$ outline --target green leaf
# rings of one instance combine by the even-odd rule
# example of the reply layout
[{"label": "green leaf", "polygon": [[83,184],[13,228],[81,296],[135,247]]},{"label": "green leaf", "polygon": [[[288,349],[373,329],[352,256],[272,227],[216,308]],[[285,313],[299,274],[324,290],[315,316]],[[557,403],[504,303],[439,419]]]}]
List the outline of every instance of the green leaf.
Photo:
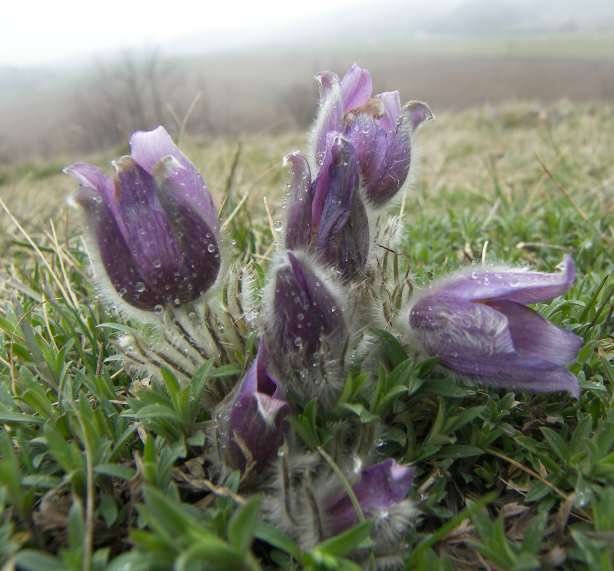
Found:
[{"label": "green leaf", "polygon": [[347,410],[358,416],[362,423],[370,423],[379,420],[379,416],[373,414],[365,408],[362,404],[358,403],[343,403],[340,408]]},{"label": "green leaf", "polygon": [[228,528],[228,537],[231,544],[235,546],[240,553],[247,551],[252,541],[255,527],[256,527],[261,501],[259,497],[252,497],[247,503],[236,510],[230,520]]},{"label": "green leaf", "polygon": [[303,555],[301,549],[294,541],[281,531],[272,525],[261,522],[256,528],[254,533],[255,537],[289,554],[297,561],[301,561]]},{"label": "green leaf", "polygon": [[66,571],[64,564],[60,562],[55,558],[49,555],[33,550],[21,550],[16,557],[16,564],[25,571]]},{"label": "green leaf", "polygon": [[551,429],[542,426],[541,431],[551,448],[564,463],[568,465],[569,455],[567,445],[564,439],[557,433]]},{"label": "green leaf", "polygon": [[322,542],[315,547],[313,551],[318,551],[332,556],[341,557],[349,553],[368,539],[371,528],[371,522],[365,521],[333,537]]},{"label": "green leaf", "polygon": [[479,447],[468,445],[458,444],[456,445],[450,445],[443,448],[440,451],[437,455],[440,458],[450,458],[454,459],[479,456],[485,452]]},{"label": "green leaf", "polygon": [[114,477],[125,480],[129,480],[133,478],[135,474],[135,470],[127,466],[118,464],[98,464],[94,469],[95,473],[109,476]]}]

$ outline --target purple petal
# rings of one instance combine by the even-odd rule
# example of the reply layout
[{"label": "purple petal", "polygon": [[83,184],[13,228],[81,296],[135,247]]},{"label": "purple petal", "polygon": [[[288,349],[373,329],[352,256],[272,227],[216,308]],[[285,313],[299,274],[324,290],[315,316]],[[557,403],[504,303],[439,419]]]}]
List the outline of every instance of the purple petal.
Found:
[{"label": "purple petal", "polygon": [[485,384],[499,388],[523,390],[539,393],[544,392],[565,391],[577,398],[579,394],[579,385],[576,377],[565,368],[531,355],[511,354],[500,354],[477,358],[469,352],[455,356],[447,356],[441,359],[444,365],[461,374],[476,379]]},{"label": "purple petal", "polygon": [[[365,516],[373,518],[379,511],[384,510],[405,499],[413,482],[415,472],[412,468],[399,464],[391,458],[381,463],[370,466],[362,470],[359,480],[352,488]],[[342,493],[327,501],[326,513],[332,534],[337,534],[357,523],[358,519],[350,499],[346,494]]]},{"label": "purple petal", "polygon": [[358,163],[352,144],[338,136],[331,149],[331,161],[323,178],[326,180],[326,194],[320,191],[321,185],[319,180],[316,186],[320,196],[324,196],[321,214],[318,220],[318,245],[322,247],[326,246],[332,235],[338,233],[348,222],[354,197],[358,190]]},{"label": "purple petal", "polygon": [[180,264],[181,268],[176,275],[173,289],[175,298],[183,302],[192,300],[209,289],[217,278],[221,264],[220,248],[217,231],[217,219],[210,195],[206,190],[191,192],[187,190],[191,180],[185,180],[184,176],[188,171],[171,156],[162,159],[156,168],[159,200],[167,216],[181,251]]},{"label": "purple petal", "polygon": [[366,212],[358,194],[359,176],[358,172],[359,168],[354,149],[350,143],[341,138],[337,138],[331,150],[331,162],[326,173],[321,171],[320,176],[325,177],[327,182],[327,190],[317,233],[317,249],[324,261],[333,265],[343,273],[344,277],[349,278],[364,267],[368,253],[369,243],[368,222]]},{"label": "purple petal", "polygon": [[285,244],[287,249],[293,249],[308,246],[311,236],[311,215],[312,205],[311,178],[309,166],[304,156],[297,152],[289,155],[285,158],[292,170],[292,179],[290,187],[290,195],[286,228]]},{"label": "purple petal", "polygon": [[486,305],[449,297],[431,295],[420,299],[410,310],[410,325],[416,334],[425,351],[430,354],[441,358],[454,357],[463,354],[476,360],[482,356],[514,353],[514,347],[506,315]]},{"label": "purple petal", "polygon": [[412,101],[405,105],[405,111],[409,117],[409,122],[411,126],[412,132],[414,132],[425,122],[435,118],[430,108],[426,103],[418,101]]},{"label": "purple petal", "polygon": [[[181,152],[163,127],[159,127],[154,130],[146,132],[140,131],[134,133],[130,141],[132,159],[151,175],[157,175],[157,171],[161,168],[167,171],[166,177],[172,176],[177,180],[173,187],[173,192],[185,195],[185,199],[191,203],[193,208],[197,208],[209,226],[217,233],[217,215],[216,210],[204,179],[188,158]],[[159,163],[165,158],[165,165],[159,167]],[[173,157],[174,161],[169,161],[167,157]]]},{"label": "purple petal", "polygon": [[139,267],[139,272],[143,277],[146,285],[159,292],[169,291],[169,301],[172,301],[171,292],[176,281],[176,276],[182,273],[182,254],[168,216],[158,198],[156,184],[152,176],[129,157],[122,157],[116,164],[116,183],[118,187],[118,207],[130,250]]},{"label": "purple petal", "polygon": [[375,206],[380,206],[387,202],[400,190],[408,176],[411,162],[411,141],[408,114],[403,114],[392,131],[388,131],[379,125],[380,121],[365,113],[360,113],[347,125],[344,134],[356,148],[359,158],[361,171],[369,200]]},{"label": "purple petal", "polygon": [[246,455],[241,447],[247,449],[257,468],[262,468],[273,458],[282,442],[286,427],[285,419],[290,410],[287,402],[261,393],[256,393],[242,396],[234,403],[230,413],[229,422],[229,439],[226,454],[226,462],[233,468],[242,470],[246,469]]},{"label": "purple petal", "polygon": [[279,382],[272,376],[268,372],[268,354],[263,340],[261,340],[259,346],[256,358],[242,381],[237,395],[242,396],[248,394],[261,393],[268,396],[283,399],[283,391]]},{"label": "purple petal", "polygon": [[96,191],[106,199],[111,205],[113,198],[114,192],[112,179],[104,174],[98,167],[85,163],[75,163],[65,168],[63,172],[71,176],[77,180],[81,187],[92,189]]},{"label": "purple petal", "polygon": [[291,410],[284,396],[280,383],[267,372],[267,356],[264,344],[261,340],[257,356],[238,389],[230,412],[228,424],[229,438],[226,459],[231,467],[243,470],[246,466],[246,458],[240,444],[246,446],[257,466],[262,467],[274,456],[282,441],[286,428],[285,418]]},{"label": "purple petal", "polygon": [[341,131],[343,124],[343,118],[344,112],[340,86],[339,81],[336,75],[331,73],[323,73],[316,77],[320,81],[321,91],[320,104],[318,113],[312,133],[312,145],[315,161],[318,166],[322,165],[326,153],[328,140],[330,135]]},{"label": "purple petal", "polygon": [[572,363],[576,360],[577,354],[583,343],[583,339],[571,332],[556,327],[533,310],[515,302],[501,301],[488,302],[488,306],[492,307],[507,317],[514,347],[518,354],[536,357],[559,366]]},{"label": "purple petal", "polygon": [[113,287],[127,303],[141,309],[150,309],[163,301],[158,294],[145,283],[143,276],[139,273],[138,266],[126,241],[115,216],[110,202],[91,187],[82,186],[75,195],[75,200],[83,209],[102,265]]},{"label": "purple petal", "polygon": [[344,318],[339,304],[326,286],[307,265],[296,257],[292,252],[288,252],[289,265],[283,266],[278,270],[275,279],[275,292],[273,305],[274,325],[272,333],[267,340],[267,348],[273,354],[304,349],[307,354],[311,355],[319,348],[322,336],[327,336],[334,333],[343,336],[346,330]]},{"label": "purple petal", "polygon": [[385,111],[378,121],[379,125],[384,129],[388,131],[394,130],[401,114],[401,110],[400,95],[398,91],[391,92],[385,92],[381,93],[376,96],[382,103]]},{"label": "purple petal", "polygon": [[576,336],[555,327],[523,305],[505,301],[481,303],[450,297],[447,292],[427,296],[419,300],[410,311],[410,325],[418,341],[426,353],[440,358],[442,364],[460,374],[468,376],[485,384],[507,388],[514,388],[537,392],[564,390],[577,397],[579,391],[577,379],[561,365],[574,359],[581,342]]},{"label": "purple petal", "polygon": [[319,86],[320,92],[320,102],[322,103],[330,93],[334,86],[340,84],[339,79],[337,75],[333,72],[328,71],[324,71],[317,74],[315,78]]},{"label": "purple petal", "polygon": [[366,69],[360,68],[357,64],[353,64],[341,81],[341,90],[344,112],[346,113],[351,110],[359,108],[366,104],[371,97],[373,89],[372,84],[372,80],[370,74]]},{"label": "purple petal", "polygon": [[164,127],[160,126],[155,129],[150,131],[138,131],[133,134],[130,140],[131,156],[138,164],[150,174],[153,175],[156,164],[163,158],[167,156],[172,156],[182,163],[189,162],[172,140],[170,136]]},{"label": "purple petal", "polygon": [[323,160],[316,178],[312,184],[312,206],[311,221],[312,227],[318,228],[330,184],[330,169],[333,162],[333,147],[339,147],[343,145],[341,136],[336,133],[329,133],[326,144]]},{"label": "purple petal", "polygon": [[505,300],[524,304],[528,304],[548,301],[565,293],[573,284],[576,274],[574,263],[570,256],[564,256],[564,270],[560,273],[549,273],[533,272],[504,269],[499,271],[475,269],[469,274],[465,272],[459,276],[450,278],[432,287],[466,300],[479,301],[488,301]]}]

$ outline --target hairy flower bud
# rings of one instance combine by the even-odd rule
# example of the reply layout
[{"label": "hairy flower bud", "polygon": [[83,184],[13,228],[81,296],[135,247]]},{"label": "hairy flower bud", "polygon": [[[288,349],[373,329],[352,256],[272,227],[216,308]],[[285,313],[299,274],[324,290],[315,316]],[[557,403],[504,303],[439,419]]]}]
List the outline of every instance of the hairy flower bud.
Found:
[{"label": "hairy flower bud", "polygon": [[[356,497],[363,513],[366,518],[376,518],[389,508],[405,499],[412,484],[415,474],[412,468],[400,464],[391,458],[381,463],[369,466],[361,471],[357,482],[352,486],[352,490]],[[324,506],[329,534],[334,535],[340,533],[358,523],[358,514],[349,496],[343,490],[324,499]]]},{"label": "hairy flower bud", "polygon": [[351,144],[342,137],[331,135],[328,140],[324,161],[315,180],[312,181],[307,161],[297,152],[287,158],[292,167],[293,175],[286,233],[286,247],[290,249],[303,248],[314,252],[319,260],[336,269],[346,281],[360,275],[366,263],[369,251],[369,224],[366,211],[359,193],[359,170],[355,152]]},{"label": "hairy flower bud", "polygon": [[266,312],[264,324],[264,340],[276,372],[284,379],[284,384],[294,393],[307,400],[316,396],[326,401],[338,391],[341,378],[342,363],[348,342],[348,327],[344,313],[344,304],[336,285],[305,253],[288,251],[274,267],[269,288],[265,296]]},{"label": "hairy flower bud", "polygon": [[279,382],[267,371],[267,358],[265,346],[261,343],[255,360],[243,379],[235,394],[228,414],[227,435],[227,444],[225,456],[226,465],[234,469],[245,470],[249,467],[259,469],[264,468],[275,455],[282,441],[287,426],[285,420],[290,408]]},{"label": "hairy flower bud", "polygon": [[68,167],[65,172],[75,177],[81,185],[74,198],[86,214],[94,258],[102,267],[111,285],[125,302],[136,308],[150,311],[159,306],[178,305],[195,300],[212,286],[220,270],[220,260],[217,215],[211,196],[201,175],[175,145],[164,128],[160,127],[152,131],[135,133],[131,140],[131,156],[122,157],[115,163],[116,173],[112,180],[94,166],[80,163]]},{"label": "hairy flower bud", "polygon": [[566,292],[575,280],[575,268],[571,257],[565,257],[563,273],[552,274],[506,269],[485,269],[462,272],[432,285],[410,308],[408,317],[411,331],[420,347],[429,355],[437,356],[444,366],[460,374],[497,387],[512,388],[537,392],[566,391],[577,397],[579,393],[578,380],[564,366],[574,361],[582,344],[582,339],[573,333],[556,327],[525,304],[547,301]]}]

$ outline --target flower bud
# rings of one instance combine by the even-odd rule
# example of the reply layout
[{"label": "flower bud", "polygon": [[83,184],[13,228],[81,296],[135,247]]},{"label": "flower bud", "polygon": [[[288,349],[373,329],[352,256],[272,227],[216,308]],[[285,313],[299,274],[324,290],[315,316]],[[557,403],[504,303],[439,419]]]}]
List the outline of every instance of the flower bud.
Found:
[{"label": "flower bud", "polygon": [[262,469],[273,458],[282,442],[287,425],[285,420],[290,410],[279,382],[267,372],[267,358],[265,346],[261,343],[255,360],[243,379],[233,399],[228,416],[227,437],[227,446],[225,456],[225,463],[233,469],[246,470],[251,464],[251,468]]},{"label": "flower bud", "polygon": [[328,287],[322,276],[318,276],[310,266],[305,257],[299,258],[294,252],[287,252],[287,261],[277,269],[274,278],[274,293],[272,301],[272,322],[267,339],[267,345],[271,353],[304,351],[308,356],[319,349],[323,338],[346,336],[346,325],[340,304]]},{"label": "flower bud", "polygon": [[288,249],[304,248],[314,252],[320,261],[336,269],[345,281],[359,276],[367,261],[369,250],[369,223],[364,205],[359,195],[359,168],[354,149],[348,141],[339,136],[331,136],[328,141],[324,161],[315,180],[311,181],[308,163],[300,154],[296,153],[287,158],[293,169],[293,174],[285,242]]}]

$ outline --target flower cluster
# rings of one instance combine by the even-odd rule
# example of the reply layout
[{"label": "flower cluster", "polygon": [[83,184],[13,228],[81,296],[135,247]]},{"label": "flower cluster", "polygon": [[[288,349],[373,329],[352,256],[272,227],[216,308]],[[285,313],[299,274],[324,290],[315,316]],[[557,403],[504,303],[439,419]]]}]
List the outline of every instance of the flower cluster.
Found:
[{"label": "flower cluster", "polygon": [[320,105],[307,153],[294,152],[286,157],[291,179],[284,235],[270,267],[260,307],[255,306],[250,273],[229,261],[212,197],[202,176],[162,128],[133,134],[130,155],[116,160],[113,179],[92,165],[74,164],[65,170],[81,184],[73,200],[85,213],[90,254],[99,287],[120,312],[147,326],[119,338],[118,347],[129,367],[157,379],[161,366],[187,384],[205,360],[217,364],[242,363],[259,336],[257,355],[241,379],[210,384],[202,405],[210,412],[204,461],[213,478],[223,480],[231,471],[240,471],[242,491],[265,493],[264,516],[308,548],[367,519],[373,521],[371,551],[354,557],[382,557],[388,566],[394,562],[416,509],[408,498],[415,469],[381,457],[376,441],[378,430],[347,419],[331,424],[332,437],[321,447],[308,442],[293,423],[315,399],[321,411],[333,413],[351,368],[370,369],[374,344],[370,329],[385,326],[418,354],[437,358],[440,366],[476,383],[535,392],[564,391],[578,397],[578,379],[565,367],[575,359],[582,342],[576,335],[555,326],[526,305],[547,301],[568,291],[576,277],[572,259],[567,256],[562,273],[548,274],[503,267],[475,267],[433,283],[407,299],[400,293],[391,305],[385,291],[403,292],[404,284],[389,276],[377,247],[395,242],[401,223],[388,215],[389,208],[410,184],[415,164],[416,131],[433,116],[427,104],[413,101],[402,106],[398,91],[374,94],[370,72],[355,65],[341,78],[330,72],[319,73]]}]

